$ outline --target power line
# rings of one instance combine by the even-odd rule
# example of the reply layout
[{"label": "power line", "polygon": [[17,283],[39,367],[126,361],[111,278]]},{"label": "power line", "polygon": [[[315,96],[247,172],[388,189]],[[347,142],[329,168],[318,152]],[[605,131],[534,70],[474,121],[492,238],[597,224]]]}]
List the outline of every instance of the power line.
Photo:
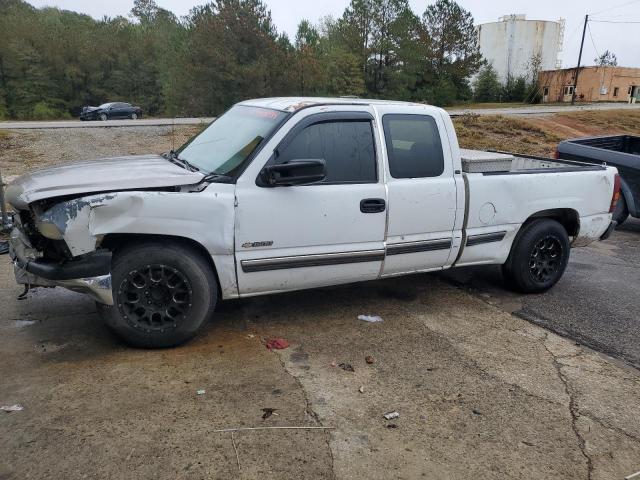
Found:
[{"label": "power line", "polygon": [[635,3],[639,3],[640,1],[640,0],[631,0],[633,1],[625,2],[625,3],[610,7],[606,9],[596,12],[588,14],[591,16],[599,15],[601,13],[607,12],[615,9],[634,4]]},{"label": "power line", "polygon": [[590,25],[587,24],[587,26],[591,42],[598,58],[600,55],[596,46],[595,43],[590,26]]},{"label": "power line", "polygon": [[624,24],[639,24],[640,22],[640,21],[622,21],[602,20],[590,20],[590,22],[595,23],[605,23]]}]

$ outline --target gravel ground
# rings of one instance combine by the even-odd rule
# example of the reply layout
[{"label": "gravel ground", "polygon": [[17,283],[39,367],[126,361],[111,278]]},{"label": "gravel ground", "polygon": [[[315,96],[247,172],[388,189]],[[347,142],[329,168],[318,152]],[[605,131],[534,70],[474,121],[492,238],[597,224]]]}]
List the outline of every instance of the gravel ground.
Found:
[{"label": "gravel ground", "polygon": [[174,127],[168,126],[135,127],[93,128],[73,129],[69,128],[20,131],[0,131],[0,169],[5,179],[31,171],[59,164],[119,155],[128,155],[150,153],[161,153],[178,147],[201,130],[200,126],[187,125]]}]

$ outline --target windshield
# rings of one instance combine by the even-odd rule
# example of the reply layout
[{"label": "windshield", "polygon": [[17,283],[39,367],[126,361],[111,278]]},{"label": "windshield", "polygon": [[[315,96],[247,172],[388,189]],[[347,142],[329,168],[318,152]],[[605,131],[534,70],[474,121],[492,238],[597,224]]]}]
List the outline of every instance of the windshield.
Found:
[{"label": "windshield", "polygon": [[106,103],[101,105],[97,108],[104,109],[105,109],[111,106],[113,104],[111,103]]},{"label": "windshield", "polygon": [[177,153],[180,157],[204,172],[225,175],[232,175],[251,155],[265,138],[269,136],[280,124],[288,114],[277,110],[237,105],[233,107],[217,119],[204,131],[182,147]]}]

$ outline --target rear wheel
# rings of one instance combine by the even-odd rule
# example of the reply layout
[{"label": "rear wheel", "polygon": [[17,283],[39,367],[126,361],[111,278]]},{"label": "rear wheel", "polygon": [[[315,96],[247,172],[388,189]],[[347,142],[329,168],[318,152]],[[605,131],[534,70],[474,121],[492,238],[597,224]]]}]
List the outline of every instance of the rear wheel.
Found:
[{"label": "rear wheel", "polygon": [[175,346],[193,337],[212,314],[217,302],[218,292],[217,283],[209,263],[201,254],[179,243],[169,242],[145,242],[115,252],[112,269],[113,306],[98,304],[98,308],[107,326],[127,343],[134,346],[147,348]]},{"label": "rear wheel", "polygon": [[547,219],[537,219],[525,225],[517,236],[509,257],[507,261],[503,266],[503,272],[506,280],[510,286],[519,291],[527,293],[536,293],[545,291],[555,285],[562,276],[568,263],[570,251],[569,239],[566,231],[562,225],[555,220]]},{"label": "rear wheel", "polygon": [[628,207],[625,200],[623,196],[621,195],[618,201],[615,209],[613,213],[613,219],[619,225],[626,221],[629,215]]},{"label": "rear wheel", "polygon": [[133,120],[136,120],[138,117],[137,113],[134,112],[132,113],[130,118]]}]

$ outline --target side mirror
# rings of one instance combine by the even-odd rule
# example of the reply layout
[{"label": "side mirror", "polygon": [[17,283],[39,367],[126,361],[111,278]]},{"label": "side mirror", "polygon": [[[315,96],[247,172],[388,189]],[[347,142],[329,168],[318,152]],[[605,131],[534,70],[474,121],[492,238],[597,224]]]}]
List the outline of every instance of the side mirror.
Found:
[{"label": "side mirror", "polygon": [[265,166],[260,173],[260,178],[263,185],[269,187],[303,185],[320,182],[326,178],[326,168],[325,161],[321,159],[309,159],[307,160],[292,160],[286,163]]}]

